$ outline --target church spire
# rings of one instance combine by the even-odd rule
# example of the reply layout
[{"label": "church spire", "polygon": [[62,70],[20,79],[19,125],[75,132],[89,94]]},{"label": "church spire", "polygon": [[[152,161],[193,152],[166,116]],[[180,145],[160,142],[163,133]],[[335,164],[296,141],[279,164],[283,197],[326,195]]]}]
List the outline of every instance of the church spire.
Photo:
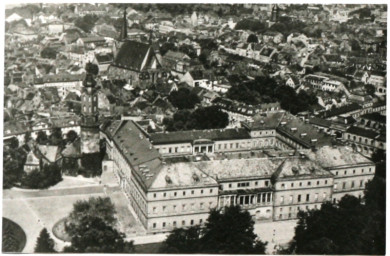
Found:
[{"label": "church spire", "polygon": [[127,39],[127,22],[126,7],[124,9],[124,14],[122,27],[120,35],[120,40],[123,41]]}]

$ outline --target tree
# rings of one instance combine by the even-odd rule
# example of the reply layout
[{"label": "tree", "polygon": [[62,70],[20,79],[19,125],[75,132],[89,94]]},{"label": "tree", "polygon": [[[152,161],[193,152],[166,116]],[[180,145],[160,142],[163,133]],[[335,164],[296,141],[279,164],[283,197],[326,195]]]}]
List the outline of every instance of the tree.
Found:
[{"label": "tree", "polygon": [[8,143],[7,143],[11,149],[16,150],[19,146],[19,142],[17,138],[15,137],[11,137],[13,138],[9,139]]},{"label": "tree", "polygon": [[200,103],[200,100],[198,96],[187,88],[182,87],[178,90],[173,92],[169,95],[168,99],[172,104],[174,106],[178,108],[179,109],[192,109],[198,103]]},{"label": "tree", "polygon": [[228,114],[224,112],[217,106],[211,106],[209,107],[201,108],[197,108],[195,111],[191,112],[187,110],[180,110],[175,113],[172,119],[164,119],[163,123],[168,131],[192,130],[194,129],[198,130],[209,129],[218,129],[225,128],[229,123],[229,118]]},{"label": "tree", "polygon": [[103,157],[102,159],[100,152],[95,152],[97,153],[83,153],[81,159],[81,165],[82,167],[81,174],[86,177],[93,177],[101,175],[102,170],[101,166]]},{"label": "tree", "polygon": [[249,30],[255,32],[265,32],[267,26],[266,25],[266,24],[258,20],[254,19],[243,19],[237,23],[234,29],[237,30]]},{"label": "tree", "polygon": [[53,48],[48,47],[44,48],[41,52],[41,57],[43,58],[56,59],[57,53],[55,49]]},{"label": "tree", "polygon": [[89,61],[86,65],[85,69],[87,73],[94,74],[92,75],[97,76],[99,72],[99,68],[98,65],[94,64],[90,62]]},{"label": "tree", "polygon": [[225,207],[223,212],[215,209],[211,210],[210,214],[204,228],[204,234],[201,240],[203,249],[203,253],[214,254],[265,254],[265,245],[267,245],[259,240],[254,232],[254,222],[248,211],[244,211],[238,206],[231,206],[229,207]]},{"label": "tree", "polygon": [[258,43],[258,37],[254,34],[250,34],[252,35],[249,35],[247,39],[247,43]]},{"label": "tree", "polygon": [[173,51],[177,51],[177,48],[174,43],[170,42],[166,42],[165,44],[164,42],[160,48],[160,52],[163,57],[169,50]]},{"label": "tree", "polygon": [[42,170],[36,169],[28,173],[24,173],[21,179],[21,185],[24,187],[32,189],[44,189],[54,185],[61,181],[62,181],[62,176],[60,167],[55,164],[48,164],[43,166]]},{"label": "tree", "polygon": [[78,135],[77,134],[74,130],[70,130],[66,135],[66,139],[68,143],[72,143],[73,142],[77,139]]},{"label": "tree", "polygon": [[[299,218],[295,231],[295,235],[288,251],[297,254],[384,254],[385,250],[385,214],[384,207],[385,203],[384,196],[379,194],[385,191],[383,184],[380,189],[365,193],[366,204],[362,204],[361,200],[353,196],[347,195],[342,198],[337,205],[329,202],[322,204],[321,209],[317,210],[311,210],[307,212],[299,212],[298,216]],[[378,186],[378,184],[374,184],[365,188],[369,191]],[[377,201],[382,201],[378,205]]]},{"label": "tree", "polygon": [[78,27],[84,31],[84,32],[89,33],[92,29],[94,27],[96,20],[97,22],[98,17],[95,15],[85,15],[85,16],[77,18],[75,21],[75,26]]},{"label": "tree", "polygon": [[44,131],[39,131],[37,135],[36,142],[39,144],[43,145],[47,143],[48,142],[48,138],[47,135]]},{"label": "tree", "polygon": [[186,229],[182,228],[174,229],[164,242],[159,252],[166,253],[178,253],[187,254],[199,252],[201,251],[201,245],[200,241],[201,235],[201,230],[200,226],[193,226]]},{"label": "tree", "polygon": [[38,238],[37,241],[34,252],[37,253],[51,253],[56,252],[54,248],[54,241],[50,236],[50,235],[45,227],[44,229],[42,229]]},{"label": "tree", "polygon": [[68,223],[66,226],[66,230],[69,235],[73,236],[77,230],[73,229],[76,228],[85,216],[100,218],[106,225],[114,225],[116,221],[115,215],[116,213],[115,207],[110,198],[106,197],[105,198],[101,197],[92,197],[87,200],[77,201],[73,206],[73,211],[69,214],[68,219]]},{"label": "tree", "polygon": [[248,211],[241,210],[240,206],[225,207],[223,211],[214,209],[210,213],[209,217],[204,227],[195,226],[187,229],[176,229],[170,234],[164,242],[161,251],[163,253],[192,253],[215,254],[265,254],[266,243],[260,241],[254,231],[254,222]]},{"label": "tree", "polygon": [[71,238],[71,246],[65,247],[64,252],[69,253],[130,253],[134,252],[134,246],[132,241],[128,242],[124,241],[124,235],[108,224],[100,218],[95,216],[84,216],[77,225],[73,224]]},{"label": "tree", "polygon": [[53,128],[50,135],[50,144],[53,145],[58,145],[58,146],[62,145],[63,141],[62,131],[61,128],[55,127],[57,128]]}]

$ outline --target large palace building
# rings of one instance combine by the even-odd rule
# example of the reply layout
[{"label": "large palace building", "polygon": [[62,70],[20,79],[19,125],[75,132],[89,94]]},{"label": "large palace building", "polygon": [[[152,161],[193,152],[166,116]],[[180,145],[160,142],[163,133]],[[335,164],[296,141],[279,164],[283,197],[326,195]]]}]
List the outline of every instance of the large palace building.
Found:
[{"label": "large palace building", "polygon": [[336,146],[329,135],[322,131],[314,128],[305,121],[282,112],[257,116],[253,122],[244,124],[243,128],[155,133],[149,134],[135,122],[127,120],[108,121],[101,126],[101,136],[106,139],[107,157],[103,164],[103,171],[113,171],[117,177],[121,187],[128,197],[129,201],[148,233],[167,232],[176,227],[185,227],[205,223],[210,209],[239,204],[244,209],[248,210],[256,221],[277,221],[297,218],[298,211],[319,208],[324,201],[336,201],[346,194],[362,197],[366,183],[374,177],[375,169],[374,163],[352,149],[344,146]]}]

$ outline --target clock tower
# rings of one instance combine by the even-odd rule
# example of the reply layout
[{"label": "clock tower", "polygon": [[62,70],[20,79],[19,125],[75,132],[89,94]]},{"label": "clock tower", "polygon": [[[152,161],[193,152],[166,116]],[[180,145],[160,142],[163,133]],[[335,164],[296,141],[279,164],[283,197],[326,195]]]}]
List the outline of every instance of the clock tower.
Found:
[{"label": "clock tower", "polygon": [[100,147],[99,145],[100,139],[98,121],[98,90],[96,86],[96,82],[92,74],[88,72],[83,83],[81,98],[81,131],[80,135],[81,141],[81,154],[87,154],[96,153],[100,152]]}]

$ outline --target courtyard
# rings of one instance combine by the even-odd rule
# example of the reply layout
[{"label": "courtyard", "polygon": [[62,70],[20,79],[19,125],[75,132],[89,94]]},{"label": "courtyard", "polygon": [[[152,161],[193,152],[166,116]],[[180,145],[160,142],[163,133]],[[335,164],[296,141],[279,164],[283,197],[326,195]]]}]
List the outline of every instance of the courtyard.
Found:
[{"label": "courtyard", "polygon": [[47,228],[47,229],[56,243],[56,249],[61,250],[67,243],[55,237],[52,232],[53,226],[61,219],[67,216],[71,211],[75,202],[79,200],[86,200],[90,197],[109,196],[115,205],[117,212],[118,226],[118,230],[126,234],[132,236],[144,233],[143,227],[139,224],[129,208],[128,202],[122,192],[116,187],[106,187],[103,185],[95,182],[91,179],[64,179],[63,184],[59,183],[56,187],[48,190],[28,190],[12,189],[3,191],[3,216],[19,224],[26,234],[26,245],[22,252],[25,253],[33,253],[36,241],[42,228]]}]

